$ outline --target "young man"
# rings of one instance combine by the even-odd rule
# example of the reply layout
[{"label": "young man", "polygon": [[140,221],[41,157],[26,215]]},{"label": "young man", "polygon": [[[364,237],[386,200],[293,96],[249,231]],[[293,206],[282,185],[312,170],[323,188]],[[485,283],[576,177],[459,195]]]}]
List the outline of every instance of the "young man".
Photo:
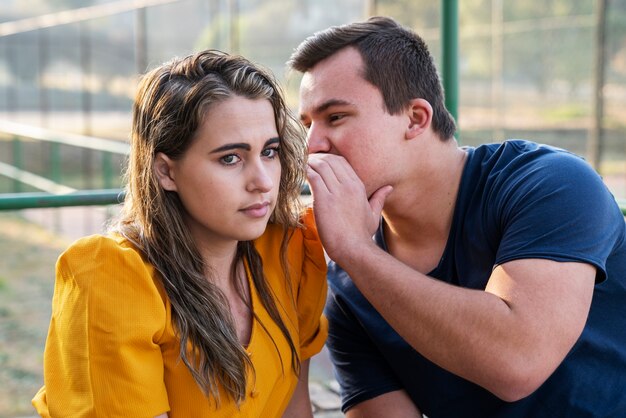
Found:
[{"label": "young man", "polygon": [[291,56],[290,66],[303,73],[300,94],[300,116],[308,131],[310,158],[308,175],[315,201],[316,222],[331,262],[329,268],[330,293],[326,311],[331,326],[328,344],[342,390],[343,408],[347,417],[482,417],[626,417],[626,257],[625,224],[620,210],[599,176],[582,159],[563,150],[520,140],[460,149],[454,139],[454,122],[444,106],[442,89],[432,59],[423,40],[391,19],[378,17],[362,22],[327,29],[305,40]]}]

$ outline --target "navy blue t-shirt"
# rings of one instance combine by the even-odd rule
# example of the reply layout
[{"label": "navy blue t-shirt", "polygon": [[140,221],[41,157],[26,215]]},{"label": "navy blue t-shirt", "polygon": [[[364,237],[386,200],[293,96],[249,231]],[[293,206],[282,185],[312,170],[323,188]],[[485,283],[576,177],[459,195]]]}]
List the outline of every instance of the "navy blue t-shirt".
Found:
[{"label": "navy blue t-shirt", "polygon": [[[343,270],[332,261],[328,266],[329,293],[326,314],[330,322],[328,345],[342,391],[343,410],[378,395],[403,388],[422,412],[430,418],[478,417],[483,418],[626,417],[626,251],[624,219],[613,197],[594,170],[581,158],[563,150],[526,141],[514,140],[466,149],[468,155],[459,190],[449,238],[439,265],[428,276],[465,288],[484,289],[494,266],[516,259],[541,258],[563,262],[572,261],[588,263],[596,267],[597,274],[590,313],[582,335],[560,366],[536,392],[517,402],[504,402],[486,390],[435,365],[410,347],[370,305]],[[379,246],[386,250],[381,226],[375,238]]]}]

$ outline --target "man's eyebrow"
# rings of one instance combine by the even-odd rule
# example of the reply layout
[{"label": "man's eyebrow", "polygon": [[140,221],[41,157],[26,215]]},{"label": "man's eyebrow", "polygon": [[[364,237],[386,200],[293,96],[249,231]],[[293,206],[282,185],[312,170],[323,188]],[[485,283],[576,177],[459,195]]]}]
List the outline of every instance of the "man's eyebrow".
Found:
[{"label": "man's eyebrow", "polygon": [[351,106],[354,104],[353,103],[340,99],[329,99],[313,109],[312,114],[318,114],[322,113],[328,109],[329,108],[335,106]]}]

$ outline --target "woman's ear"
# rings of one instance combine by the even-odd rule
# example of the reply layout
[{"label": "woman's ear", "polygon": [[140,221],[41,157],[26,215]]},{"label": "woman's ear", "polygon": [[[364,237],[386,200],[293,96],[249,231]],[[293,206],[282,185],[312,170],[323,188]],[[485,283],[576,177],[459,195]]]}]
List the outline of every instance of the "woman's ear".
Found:
[{"label": "woman's ear", "polygon": [[174,171],[173,172],[174,163],[168,156],[161,152],[158,152],[155,157],[154,166],[154,171],[160,185],[164,190],[171,191],[177,191],[175,180]]},{"label": "woman's ear", "polygon": [[432,121],[433,109],[429,102],[423,99],[414,99],[409,102],[408,110],[409,122],[405,135],[405,139],[413,139],[421,134],[430,127]]}]

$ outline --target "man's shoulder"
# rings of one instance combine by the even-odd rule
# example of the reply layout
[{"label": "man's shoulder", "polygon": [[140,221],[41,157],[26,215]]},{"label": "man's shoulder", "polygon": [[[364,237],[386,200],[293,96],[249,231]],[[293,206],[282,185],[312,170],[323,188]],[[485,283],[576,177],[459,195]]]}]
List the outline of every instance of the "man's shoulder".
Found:
[{"label": "man's shoulder", "polygon": [[471,152],[472,159],[477,160],[493,160],[502,163],[516,160],[531,161],[549,159],[562,159],[565,161],[576,161],[585,164],[584,158],[566,149],[550,145],[522,139],[510,139],[497,143],[488,143],[482,144],[476,147],[467,147]]},{"label": "man's shoulder", "polygon": [[516,187],[522,184],[529,185],[537,182],[546,183],[555,182],[559,184],[569,179],[575,181],[580,178],[588,178],[596,187],[599,177],[595,171],[582,157],[567,150],[549,145],[523,140],[514,139],[498,143],[483,144],[475,148],[470,148],[468,155],[468,161],[462,181],[466,183],[472,183],[472,189],[481,191],[483,187],[493,191],[501,192],[500,187],[508,188],[511,183]]}]

